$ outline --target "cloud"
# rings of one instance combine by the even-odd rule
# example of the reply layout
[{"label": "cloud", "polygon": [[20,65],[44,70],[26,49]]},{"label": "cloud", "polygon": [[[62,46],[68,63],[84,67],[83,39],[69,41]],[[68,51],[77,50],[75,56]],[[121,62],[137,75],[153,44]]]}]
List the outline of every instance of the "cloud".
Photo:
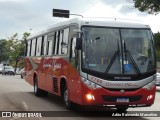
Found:
[{"label": "cloud", "polygon": [[[87,17],[91,16],[92,17],[112,17],[127,18],[131,19],[133,18],[137,19],[138,18],[142,19],[143,17],[145,20],[148,15],[140,12],[133,7],[133,1],[131,0],[78,0],[27,0],[0,0],[0,17],[1,15],[0,24],[1,27],[0,32],[0,39],[5,38],[14,34],[15,33],[23,34],[23,33],[32,29],[32,33],[35,33],[45,29],[46,28],[58,22],[67,19],[61,18],[56,18],[52,16],[52,10],[53,8],[62,9],[66,9],[70,10],[70,13],[80,14]],[[70,17],[74,17],[76,16],[72,16]]]},{"label": "cloud", "polygon": [[143,13],[138,11],[135,7],[134,9],[134,4],[133,0],[113,0],[115,1],[111,0],[102,0],[103,3],[107,6],[109,6],[113,8],[118,10],[119,13],[126,15],[131,13],[135,13],[139,16],[147,16],[147,14],[143,12]]},{"label": "cloud", "polygon": [[108,5],[114,7],[118,7],[116,6],[122,5],[127,3],[132,4],[133,2],[132,1],[134,0],[101,0],[102,2],[108,6]]},{"label": "cloud", "polygon": [[145,24],[150,25],[150,26],[154,33],[160,31],[160,27],[158,23],[160,22],[158,22],[160,19],[160,14],[155,16],[156,15],[148,15],[147,13],[143,13],[132,7],[132,5],[133,3],[127,0],[116,0],[112,2],[112,0],[101,0],[101,1],[91,7],[85,14],[85,16],[93,17],[97,17],[110,18],[108,19],[118,18],[127,21],[132,21],[140,23],[144,23]]},{"label": "cloud", "polygon": [[92,5],[97,3],[98,0],[83,0],[79,1],[71,0],[63,1],[65,0],[0,0],[0,14],[1,18],[0,21],[0,26],[3,26],[3,28],[1,27],[3,29],[0,29],[0,39],[5,37],[6,35],[10,36],[12,32],[13,35],[16,32],[20,33],[28,31],[31,27],[33,29],[32,32],[37,32],[41,30],[43,30],[49,26],[55,24],[55,23],[60,21],[64,19],[62,18],[53,18],[52,14],[52,10],[53,8],[62,9],[66,9],[70,10],[71,13],[80,14],[84,14]]}]

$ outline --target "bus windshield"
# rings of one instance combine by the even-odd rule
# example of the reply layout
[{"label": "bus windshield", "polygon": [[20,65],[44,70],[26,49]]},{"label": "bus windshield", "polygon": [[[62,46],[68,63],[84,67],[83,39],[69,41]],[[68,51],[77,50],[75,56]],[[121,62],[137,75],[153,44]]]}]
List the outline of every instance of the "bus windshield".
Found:
[{"label": "bus windshield", "polygon": [[149,29],[121,28],[114,28],[94,27],[90,27],[84,26],[86,27],[82,27],[82,33],[83,33],[82,37],[83,41],[82,50],[82,67],[91,71],[104,73],[113,74],[136,74],[148,72],[154,70],[156,65],[155,60],[155,56],[153,46],[153,39],[151,31]]}]

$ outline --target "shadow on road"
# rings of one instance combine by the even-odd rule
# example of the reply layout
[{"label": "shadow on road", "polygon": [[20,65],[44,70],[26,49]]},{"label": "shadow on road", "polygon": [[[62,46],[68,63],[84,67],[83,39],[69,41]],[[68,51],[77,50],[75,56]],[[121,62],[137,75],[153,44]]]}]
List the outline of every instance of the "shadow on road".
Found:
[{"label": "shadow on road", "polygon": [[[105,119],[107,117],[111,117],[108,119],[115,119],[123,117],[123,119],[128,119],[128,117],[129,117],[130,120],[136,120],[134,119],[143,120],[148,120],[151,118],[145,118],[138,116],[128,116],[126,115],[128,114],[130,115],[131,114],[133,115],[132,111],[124,112],[126,113],[119,112],[115,109],[100,107],[84,106],[77,106],[74,110],[70,111],[65,109],[61,111],[46,111],[48,112],[43,114],[45,114],[49,117],[88,117],[86,118],[90,119],[94,120],[93,119],[97,120],[97,116],[98,117],[99,117],[98,119]],[[48,97],[45,98],[41,97],[40,98],[52,104],[56,104],[58,106],[62,108],[65,108],[63,101],[64,100],[60,97],[50,94],[49,93]],[[34,95],[34,93],[33,92],[29,92],[29,94]]]},{"label": "shadow on road", "polygon": [[[44,113],[45,118],[46,117],[68,117],[72,118],[70,120],[73,118],[76,117],[77,120],[80,119],[77,117],[84,118],[85,118],[86,116],[87,120],[93,119],[91,120],[97,120],[97,118],[101,120],[105,119],[106,120],[107,118],[108,117],[113,120],[118,119],[127,119],[129,118],[121,115],[124,114],[130,113],[130,111],[126,113],[117,112],[115,109],[111,109],[107,108],[106,109],[102,108],[87,107],[85,106],[84,108],[80,106],[77,106],[75,110],[71,111],[65,109],[64,106],[63,101],[61,98],[51,94],[48,95],[48,97],[44,98],[39,97],[40,98],[36,99],[37,97],[35,97],[33,92],[11,92],[9,93],[5,93],[5,97],[4,94],[0,94],[0,102],[2,99],[5,101],[4,105],[3,103],[4,107],[5,108],[9,105],[8,109],[3,109],[1,109],[1,111],[5,110],[6,111],[28,111],[35,111],[42,112],[42,117]],[[146,120],[150,119],[150,117],[146,118],[138,117],[133,116],[135,117],[129,117],[130,120]],[[48,104],[49,103],[51,109],[53,104],[54,107],[55,105],[58,107],[56,108],[53,108],[50,112],[48,109],[48,105],[44,110],[42,105]],[[24,102],[28,105],[28,109],[27,110],[22,107],[26,107],[21,104],[22,101],[26,101]],[[38,109],[37,106],[42,106],[42,109]],[[61,108],[61,110],[57,109],[58,108]],[[34,110],[31,108],[35,108]],[[7,102],[6,100],[7,97]],[[2,105],[0,106],[2,107]],[[38,104],[35,104],[36,103]],[[55,111],[52,111],[53,110]]]}]

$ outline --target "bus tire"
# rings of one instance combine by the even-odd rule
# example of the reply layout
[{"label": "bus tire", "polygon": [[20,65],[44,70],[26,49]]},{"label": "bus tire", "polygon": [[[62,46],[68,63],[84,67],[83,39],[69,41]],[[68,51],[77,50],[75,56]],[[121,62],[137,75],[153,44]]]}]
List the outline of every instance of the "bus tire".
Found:
[{"label": "bus tire", "polygon": [[73,110],[75,108],[75,104],[69,100],[68,94],[68,90],[66,85],[64,88],[63,98],[66,109],[71,110]]},{"label": "bus tire", "polygon": [[37,77],[34,77],[34,92],[35,96],[42,97],[46,97],[48,94],[48,92],[38,88],[38,82]]},{"label": "bus tire", "polygon": [[118,112],[126,112],[129,107],[128,105],[116,105],[116,108]]}]

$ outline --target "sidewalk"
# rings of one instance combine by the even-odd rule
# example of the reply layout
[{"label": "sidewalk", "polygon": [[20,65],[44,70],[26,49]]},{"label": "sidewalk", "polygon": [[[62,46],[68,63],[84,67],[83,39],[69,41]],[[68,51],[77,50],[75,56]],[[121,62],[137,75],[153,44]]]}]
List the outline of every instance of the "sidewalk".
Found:
[{"label": "sidewalk", "polygon": [[160,92],[160,86],[156,86],[156,91]]}]

